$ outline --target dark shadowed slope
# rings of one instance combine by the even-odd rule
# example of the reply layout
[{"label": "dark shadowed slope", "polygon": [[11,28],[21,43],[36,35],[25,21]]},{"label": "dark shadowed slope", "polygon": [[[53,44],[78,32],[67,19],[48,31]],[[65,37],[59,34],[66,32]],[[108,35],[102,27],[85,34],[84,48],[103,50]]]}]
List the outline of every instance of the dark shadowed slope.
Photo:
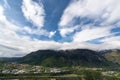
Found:
[{"label": "dark shadowed slope", "polygon": [[34,52],[31,53],[27,55],[22,58],[21,57],[20,63],[24,63],[37,65],[50,66],[58,67],[59,66],[79,66],[77,65],[86,66],[105,66],[109,65],[109,63],[103,56],[98,53],[98,52],[86,49],[77,49],[73,50],[67,50],[63,51],[63,50],[58,51],[50,50],[41,50]]}]

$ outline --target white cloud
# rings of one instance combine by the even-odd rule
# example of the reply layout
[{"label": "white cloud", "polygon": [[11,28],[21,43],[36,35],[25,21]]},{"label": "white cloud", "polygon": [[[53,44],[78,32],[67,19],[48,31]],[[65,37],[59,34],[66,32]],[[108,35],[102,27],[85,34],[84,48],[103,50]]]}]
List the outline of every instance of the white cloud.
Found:
[{"label": "white cloud", "polygon": [[82,42],[91,40],[104,37],[112,35],[111,30],[110,32],[111,28],[112,27],[97,27],[93,28],[86,28],[82,30],[81,31],[76,33],[73,37],[73,41],[76,42]]},{"label": "white cloud", "polygon": [[45,20],[44,22],[45,14],[44,8],[42,4],[43,3],[38,3],[32,0],[23,0],[22,5],[21,9],[22,7],[22,11],[25,17],[28,21],[32,22],[32,25],[33,23],[35,27],[36,25],[37,29],[33,28],[25,27],[22,29],[20,30],[27,32],[29,34],[35,34],[40,36],[41,35],[48,36],[46,37],[52,38],[50,37],[54,36],[55,32],[54,31],[50,31],[50,32],[44,29],[41,28],[45,25],[44,24]]},{"label": "white cloud", "polygon": [[[31,39],[30,36],[24,36],[17,34],[17,31],[22,31],[23,29],[27,31],[26,32],[30,33],[31,34],[38,34],[37,31],[32,31],[32,29],[27,27],[22,28],[13,24],[7,20],[6,16],[4,14],[4,9],[1,5],[0,7],[0,54],[1,54],[0,56],[6,56],[10,57],[15,56],[21,56],[33,51],[35,51],[41,49],[54,49],[58,48],[59,43],[52,41],[43,41],[35,39]],[[46,35],[47,35],[51,37],[56,33],[54,32],[46,32]],[[44,29],[43,32],[40,33],[44,33],[45,35]]]},{"label": "white cloud", "polygon": [[[71,33],[76,30],[78,30],[73,36],[73,42],[70,44],[67,43],[68,47],[67,45],[66,48],[86,48],[98,50],[107,49],[115,49],[115,48],[119,49],[120,47],[119,40],[120,42],[120,36],[116,37],[110,37],[115,35],[113,34],[116,34],[116,32],[111,32],[111,30],[117,27],[119,27],[120,17],[119,13],[120,9],[120,0],[72,0],[71,2],[65,10],[63,14],[59,23],[59,30],[62,37],[67,37],[65,36]],[[81,21],[80,24],[75,24],[75,19],[78,18],[86,18],[94,20],[94,21],[89,24],[81,24],[84,23],[84,20]],[[100,39],[98,38],[103,38],[103,39],[99,41],[104,42],[100,44],[93,44],[87,43],[84,41],[90,41],[96,39]],[[98,26],[94,25],[97,21],[99,22],[100,20],[100,23],[97,24],[101,26]],[[115,22],[117,21],[119,22],[115,25],[110,25]],[[75,27],[78,26],[77,28]],[[73,46],[74,45],[76,46]]]},{"label": "white cloud", "polygon": [[101,40],[103,42],[109,42],[116,41],[120,41],[120,36],[110,36],[112,37],[108,37]]},{"label": "white cloud", "polygon": [[109,47],[111,48],[115,48],[113,49],[117,48],[120,49],[120,36],[110,36],[112,37],[105,38],[101,40],[101,42],[106,43],[110,45],[113,45]]},{"label": "white cloud", "polygon": [[62,37],[67,37],[67,35],[71,33],[75,30],[79,29],[79,25],[78,25],[74,27],[72,27],[60,28],[59,30]]},{"label": "white cloud", "polygon": [[27,34],[34,35],[32,34],[40,36],[43,35],[48,37],[51,38],[55,35],[56,31],[52,31],[48,32],[47,30],[41,28],[41,29],[30,28],[29,26],[24,26],[23,28],[18,31],[21,32],[24,34]]},{"label": "white cloud", "polygon": [[[71,2],[65,10],[63,14],[59,23],[60,32],[63,37],[68,34],[67,32],[69,31],[73,32],[75,29],[72,30],[72,28],[71,30],[68,28],[73,27],[71,28],[76,27],[75,26],[71,24],[75,24],[74,23],[75,18],[86,18],[94,20],[94,22],[90,24],[94,24],[97,21],[101,21],[101,23],[99,23],[99,25],[104,26],[109,26],[113,23],[120,20],[120,14],[119,16],[120,6],[120,0],[72,0]],[[83,22],[85,21],[80,21]],[[62,32],[65,31],[66,31],[66,32]]]},{"label": "white cloud", "polygon": [[55,35],[56,31],[51,31],[49,35],[49,38],[51,38]]},{"label": "white cloud", "polygon": [[[73,36],[73,42],[71,43],[66,43],[65,49],[68,48],[75,48],[73,49],[80,48],[86,48],[95,50],[112,49],[119,49],[120,47],[119,40],[120,42],[120,36],[114,37],[110,37],[115,35],[113,34],[116,34],[116,32],[111,32],[111,30],[117,27],[119,27],[120,15],[119,16],[120,6],[120,0],[72,0],[71,2],[65,10],[63,14],[59,23],[59,30],[62,37],[67,37],[65,36],[71,33],[76,30],[78,30]],[[82,22],[84,23],[84,20],[81,21],[80,24],[75,24],[75,19],[78,18],[86,18],[91,19],[94,21],[89,24],[82,24]],[[90,41],[96,39],[100,39],[98,38],[103,38],[103,39],[99,41],[104,43],[98,44],[91,44],[86,42],[86,41]],[[110,25],[115,22],[118,21],[117,26],[113,25]],[[96,23],[99,25],[94,25],[97,21],[101,23]],[[78,26],[77,28],[75,27]]]},{"label": "white cloud", "polygon": [[99,51],[102,50],[116,49],[119,49],[120,47],[120,45],[113,44],[107,43],[97,44],[93,44],[85,42],[73,42],[69,43],[67,42],[60,45],[62,46],[58,48],[61,50],[62,48],[62,50],[71,49],[87,49]]},{"label": "white cloud", "polygon": [[[66,9],[64,12],[64,13],[61,19],[60,26],[63,26],[68,24],[76,17],[83,17],[96,18],[94,19],[99,18],[108,18],[107,21],[114,22],[112,21],[118,20],[119,16],[120,17],[119,15],[120,5],[119,6],[120,1],[118,0],[113,1],[115,0],[73,0],[70,4]],[[114,20],[111,20],[112,19]]]},{"label": "white cloud", "polygon": [[36,26],[40,28],[44,25],[44,20],[45,14],[44,9],[42,5],[43,4],[38,4],[38,3],[31,0],[23,0],[22,5],[23,3],[22,7],[22,11],[26,19],[31,22]]}]

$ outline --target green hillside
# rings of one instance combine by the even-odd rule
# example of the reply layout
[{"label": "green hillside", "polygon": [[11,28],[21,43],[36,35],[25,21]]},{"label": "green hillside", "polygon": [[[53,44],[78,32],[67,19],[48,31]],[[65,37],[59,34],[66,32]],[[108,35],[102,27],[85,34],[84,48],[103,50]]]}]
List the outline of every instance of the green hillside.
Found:
[{"label": "green hillside", "polygon": [[109,63],[103,56],[98,54],[98,52],[90,50],[84,49],[78,49],[74,50],[67,50],[63,51],[63,50],[58,51],[50,50],[41,50],[34,52],[31,53],[27,55],[22,58],[21,58],[19,62],[22,63],[24,63],[36,65],[48,66],[52,67],[55,66],[53,67],[69,66],[79,66],[77,65],[84,66],[105,66],[109,65]]}]

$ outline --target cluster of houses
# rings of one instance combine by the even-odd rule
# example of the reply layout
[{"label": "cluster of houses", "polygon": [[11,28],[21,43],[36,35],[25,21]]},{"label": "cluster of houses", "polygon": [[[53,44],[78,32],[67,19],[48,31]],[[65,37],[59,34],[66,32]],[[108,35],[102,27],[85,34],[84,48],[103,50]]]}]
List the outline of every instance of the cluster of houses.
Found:
[{"label": "cluster of houses", "polygon": [[6,69],[4,70],[0,73],[7,74],[19,74],[28,73],[28,71],[26,70],[22,70],[14,69],[12,70]]},{"label": "cluster of houses", "polygon": [[4,68],[0,70],[0,73],[7,74],[20,74],[33,73],[59,73],[63,71],[59,68],[47,68],[40,66],[31,66],[27,64],[18,64],[14,63],[12,64],[5,64],[6,68],[5,66]]},{"label": "cluster of houses", "polygon": [[106,71],[101,73],[104,75],[113,76],[119,76],[120,74],[120,73],[119,73],[115,71]]}]

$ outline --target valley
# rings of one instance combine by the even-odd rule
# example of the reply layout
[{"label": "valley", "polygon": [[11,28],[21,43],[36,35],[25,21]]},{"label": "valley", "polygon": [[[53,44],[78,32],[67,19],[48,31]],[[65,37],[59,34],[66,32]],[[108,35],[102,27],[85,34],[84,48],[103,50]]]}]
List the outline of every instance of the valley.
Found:
[{"label": "valley", "polygon": [[[3,80],[42,80],[81,80],[120,80],[120,66],[118,62],[119,62],[119,56],[118,58],[119,53],[120,52],[115,50],[104,52],[98,52],[90,50],[84,49],[76,49],[76,50],[58,51],[46,50],[42,50],[34,52],[33,52],[23,57],[19,58],[1,58],[0,67],[0,79]],[[114,55],[114,59],[117,59],[117,62],[110,57]]]}]

